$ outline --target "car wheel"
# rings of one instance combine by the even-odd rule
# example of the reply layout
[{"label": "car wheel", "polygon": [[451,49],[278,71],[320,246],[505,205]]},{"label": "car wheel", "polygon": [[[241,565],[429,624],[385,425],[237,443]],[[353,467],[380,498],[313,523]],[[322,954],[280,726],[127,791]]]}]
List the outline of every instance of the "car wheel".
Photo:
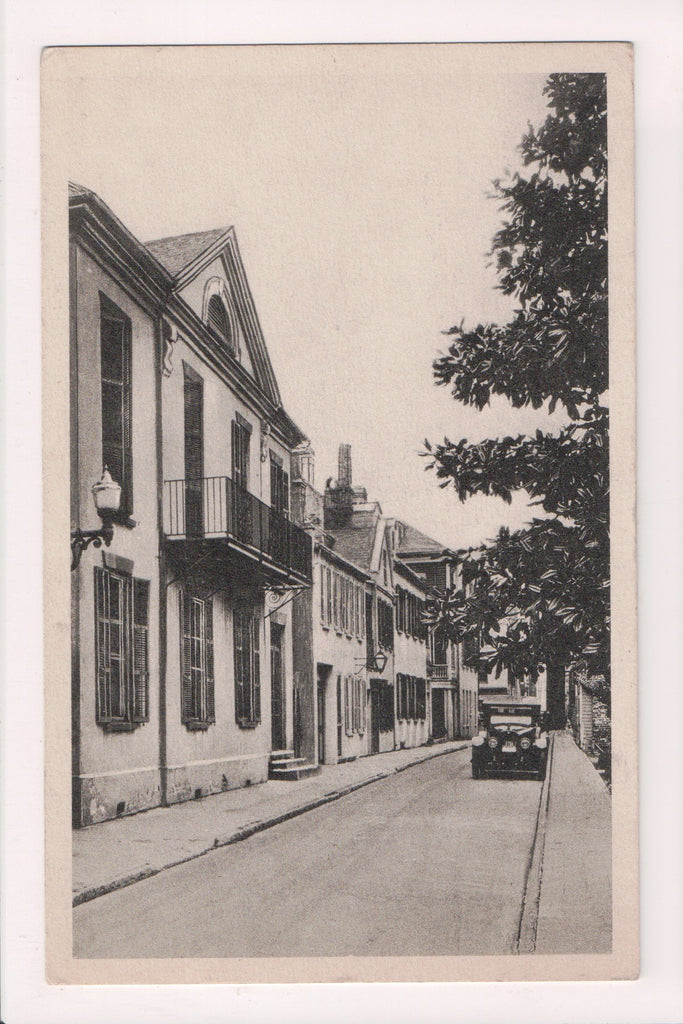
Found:
[{"label": "car wheel", "polygon": [[472,764],[472,778],[475,780],[479,780],[481,777],[481,770],[479,766]]}]

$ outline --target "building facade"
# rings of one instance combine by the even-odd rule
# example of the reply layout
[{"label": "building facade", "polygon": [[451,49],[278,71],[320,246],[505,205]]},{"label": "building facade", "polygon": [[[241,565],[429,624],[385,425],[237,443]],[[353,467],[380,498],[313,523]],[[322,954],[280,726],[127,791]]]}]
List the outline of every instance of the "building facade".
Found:
[{"label": "building facade", "polygon": [[311,585],[311,537],[290,519],[291,452],[307,440],[283,408],[232,228],[141,244],[93,192],[73,186],[70,191],[71,347],[72,374],[71,437],[72,530],[88,529],[96,518],[88,493],[105,465],[121,488],[121,505],[108,548],[88,547],[72,575],[73,700],[72,704],[74,824],[83,825],[149,807],[197,797],[266,779],[270,754],[296,742],[290,596]]}]

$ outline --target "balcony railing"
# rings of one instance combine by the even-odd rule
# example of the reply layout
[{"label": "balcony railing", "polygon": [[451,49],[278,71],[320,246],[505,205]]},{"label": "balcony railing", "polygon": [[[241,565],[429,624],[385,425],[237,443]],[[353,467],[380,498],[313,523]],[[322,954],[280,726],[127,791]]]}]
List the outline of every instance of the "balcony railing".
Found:
[{"label": "balcony railing", "polygon": [[445,680],[449,679],[449,672],[447,664],[439,664],[427,663],[427,678],[433,680]]},{"label": "balcony railing", "polygon": [[208,478],[166,481],[164,485],[164,532],[168,539],[205,539],[228,538],[269,557],[274,562],[307,578],[311,578],[311,540],[309,535],[285,516],[237,485],[229,477],[212,477]]}]

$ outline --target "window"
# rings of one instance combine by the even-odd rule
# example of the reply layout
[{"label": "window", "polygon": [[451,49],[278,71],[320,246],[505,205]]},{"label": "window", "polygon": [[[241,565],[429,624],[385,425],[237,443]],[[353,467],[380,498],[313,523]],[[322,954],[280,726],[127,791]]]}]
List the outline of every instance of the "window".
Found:
[{"label": "window", "polygon": [[286,517],[289,515],[289,475],[284,471],[282,460],[272,452],[270,454],[270,484],[271,506],[275,511]]},{"label": "window", "polygon": [[189,728],[206,728],[215,721],[215,696],[213,642],[213,607],[211,599],[202,599],[182,589],[180,595],[181,645],[181,721]]},{"label": "window", "polygon": [[261,722],[260,673],[260,619],[255,609],[251,607],[235,607],[233,619],[234,639],[235,706],[236,721],[242,727],[254,727]]},{"label": "window", "polygon": [[344,722],[346,735],[363,734],[366,729],[366,697],[364,680],[358,676],[347,675],[344,680]]},{"label": "window", "polygon": [[183,362],[184,416],[184,454],[185,476],[185,531],[188,536],[202,536],[204,526],[203,497],[203,380],[191,367]]},{"label": "window", "polygon": [[117,728],[130,728],[149,720],[149,581],[138,579],[95,566],[96,665],[97,669],[96,702],[96,720],[98,724],[113,730]]},{"label": "window", "polygon": [[397,720],[404,720],[406,716],[405,710],[406,704],[405,682],[406,676],[401,673],[396,673],[397,699]]},{"label": "window", "polygon": [[393,606],[386,601],[378,600],[378,638],[380,646],[386,650],[393,650]]},{"label": "window", "polygon": [[107,466],[113,479],[121,485],[121,497],[120,510],[127,517],[133,510],[131,381],[131,322],[119,309],[104,296],[100,294],[100,347],[101,369],[102,453],[103,467]]},{"label": "window", "polygon": [[213,334],[217,336],[219,340],[227,345],[230,351],[234,354],[235,350],[235,340],[231,322],[225,303],[216,293],[210,297],[207,309],[207,322],[209,327]]},{"label": "window", "polygon": [[327,566],[320,564],[320,593],[321,609],[320,607],[321,622],[325,625],[329,625],[328,604],[329,582],[329,570]]},{"label": "window", "polygon": [[426,720],[426,683],[425,679],[399,673],[396,678],[397,686],[397,719],[402,720]]},{"label": "window", "polygon": [[232,422],[231,428],[232,432],[232,479],[237,486],[245,491],[249,491],[250,446],[251,436],[251,424],[238,414]]}]

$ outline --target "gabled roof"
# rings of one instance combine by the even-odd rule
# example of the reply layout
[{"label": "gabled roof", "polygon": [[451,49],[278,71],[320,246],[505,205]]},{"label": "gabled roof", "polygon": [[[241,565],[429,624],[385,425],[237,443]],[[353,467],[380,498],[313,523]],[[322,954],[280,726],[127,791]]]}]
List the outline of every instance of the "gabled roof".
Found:
[{"label": "gabled roof", "polygon": [[397,548],[397,554],[408,552],[413,554],[422,553],[428,554],[447,553],[449,549],[444,545],[422,533],[408,524],[401,523],[401,538]]},{"label": "gabled roof", "polygon": [[393,563],[393,568],[395,573],[403,577],[409,581],[416,587],[426,593],[431,589],[423,577],[414,572],[409,566],[397,557],[395,557]]},{"label": "gabled roof", "polygon": [[146,242],[146,247],[167,270],[176,278],[188,265],[192,263],[216,242],[229,231],[228,226],[205,231],[173,236]]},{"label": "gabled roof", "polygon": [[146,243],[146,248],[154,257],[174,277],[174,292],[182,299],[183,290],[200,274],[217,259],[221,259],[226,277],[233,291],[241,327],[256,381],[261,389],[278,409],[282,406],[282,401],[239,250],[234,227],[226,227],[154,240]]},{"label": "gabled roof", "polygon": [[372,523],[353,526],[353,515],[351,525],[341,528],[337,528],[328,531],[334,538],[334,551],[350,562],[366,572],[371,571],[373,550],[375,542],[376,524]]}]

